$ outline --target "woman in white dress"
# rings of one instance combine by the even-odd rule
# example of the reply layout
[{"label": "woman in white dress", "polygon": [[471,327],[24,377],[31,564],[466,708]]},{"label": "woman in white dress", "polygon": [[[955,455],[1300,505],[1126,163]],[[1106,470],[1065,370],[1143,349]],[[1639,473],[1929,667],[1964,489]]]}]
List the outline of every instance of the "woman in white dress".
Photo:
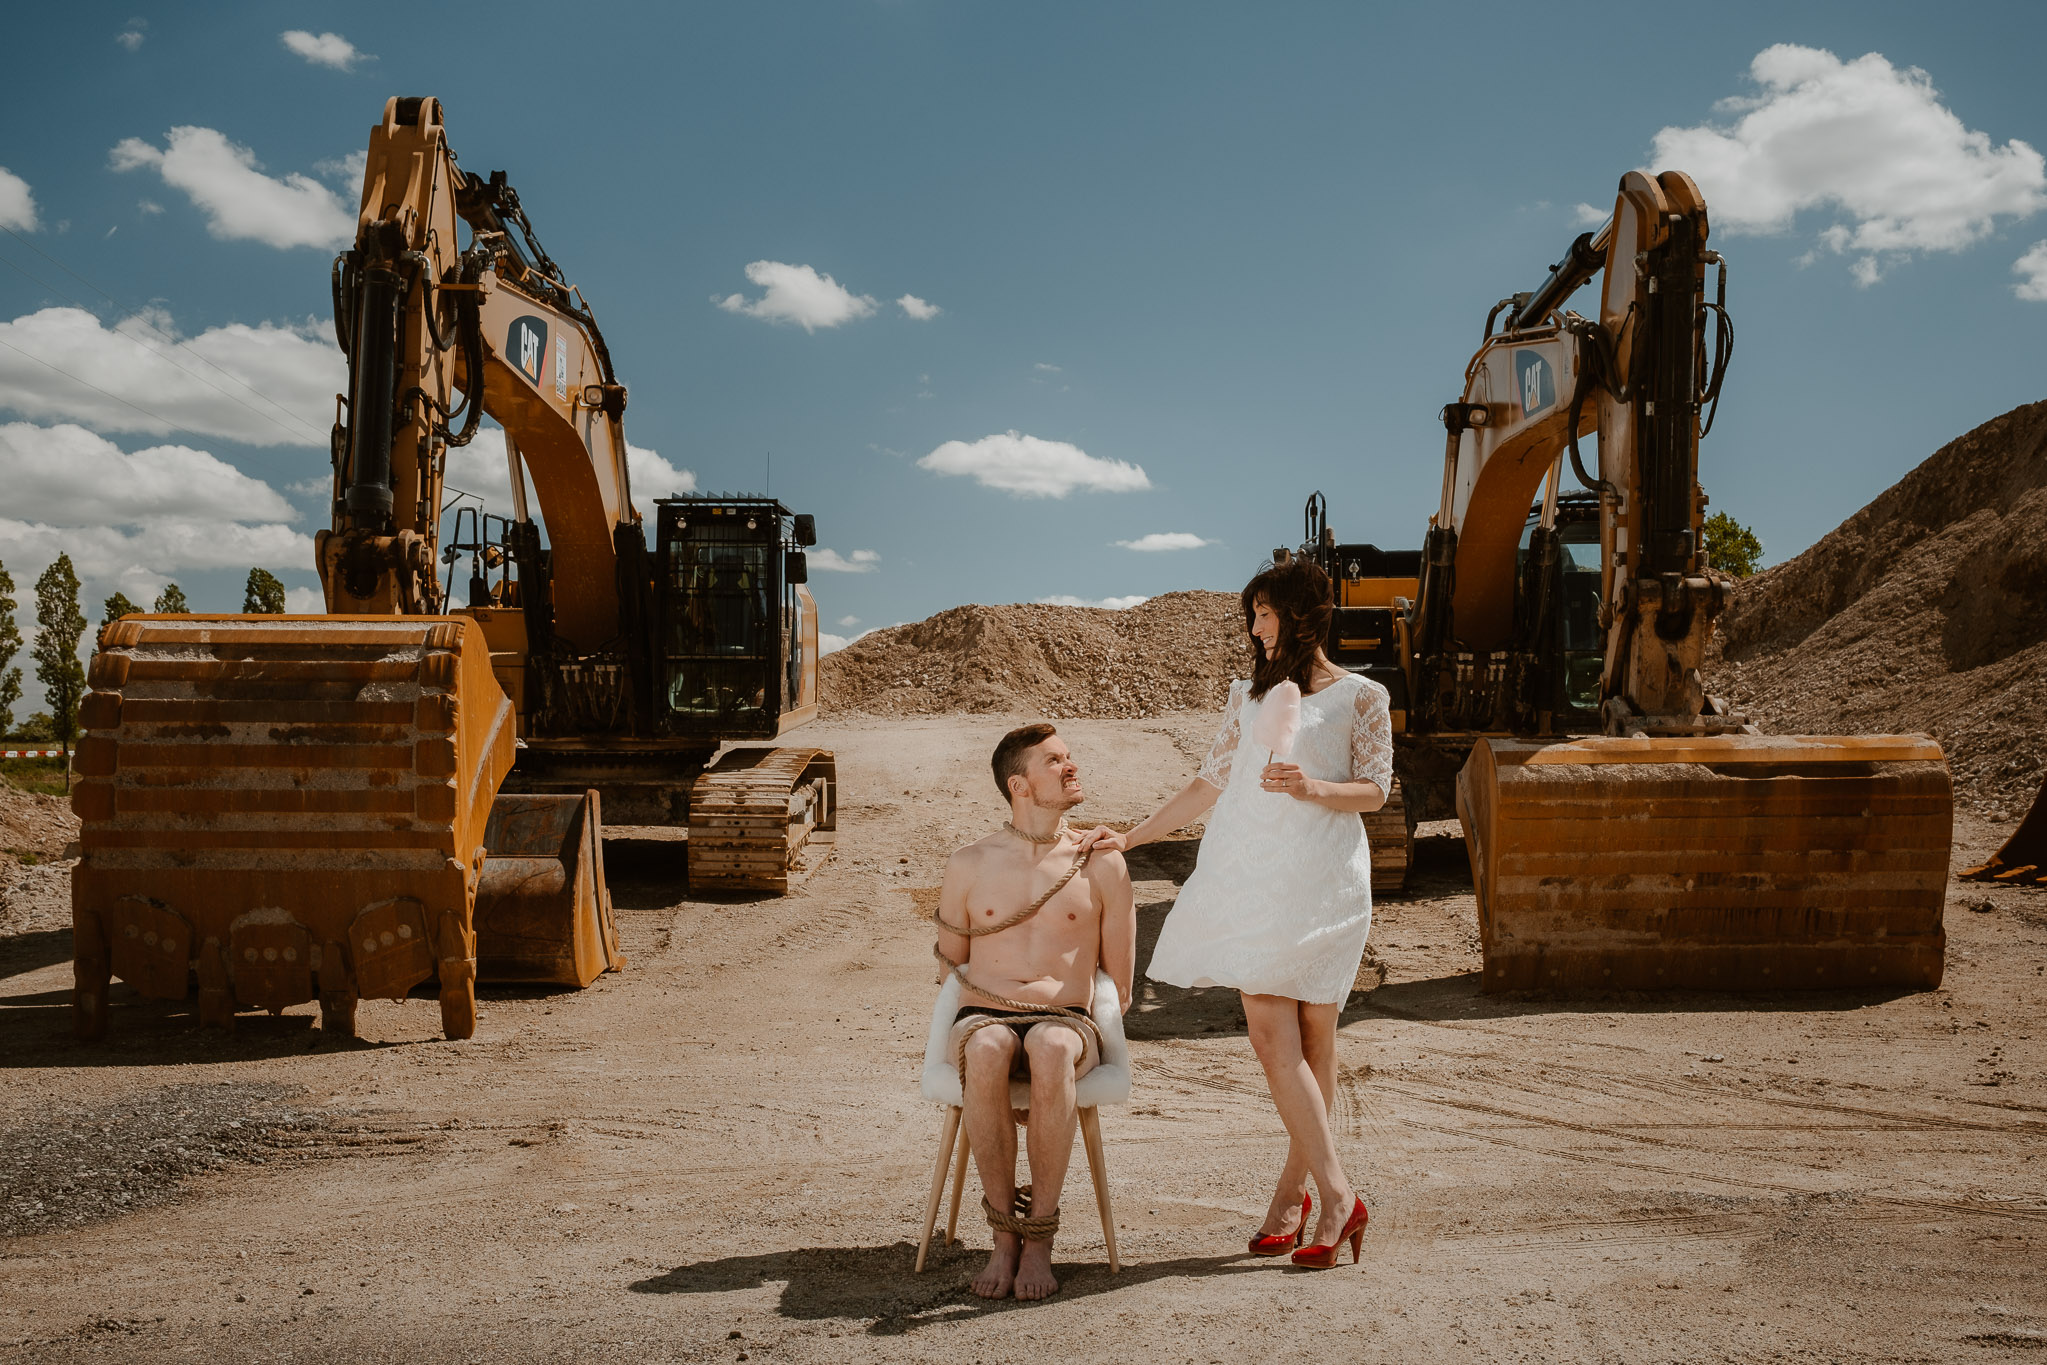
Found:
[{"label": "woman in white dress", "polygon": [[[1232,685],[1220,732],[1194,780],[1126,835],[1100,827],[1086,836],[1090,846],[1127,850],[1183,827],[1213,807],[1195,867],[1165,922],[1146,973],[1151,979],[1183,987],[1232,986],[1241,992],[1248,1032],[1291,1144],[1265,1219],[1249,1248],[1256,1255],[1292,1254],[1295,1264],[1329,1268],[1345,1240],[1357,1260],[1367,1211],[1346,1177],[1329,1122],[1335,1091],[1335,1040],[1338,1018],[1358,971],[1370,925],[1370,855],[1360,814],[1380,808],[1392,783],[1389,697],[1382,686],[1332,665],[1324,652],[1334,596],[1329,578],[1311,561],[1296,559],[1261,571],[1242,591],[1242,604],[1253,647],[1252,677]],[[1254,723],[1270,689],[1289,679],[1301,689],[1301,723],[1291,755],[1279,761],[1253,737]],[[1313,1246],[1301,1246],[1309,1211],[1309,1176],[1322,1194]]]}]

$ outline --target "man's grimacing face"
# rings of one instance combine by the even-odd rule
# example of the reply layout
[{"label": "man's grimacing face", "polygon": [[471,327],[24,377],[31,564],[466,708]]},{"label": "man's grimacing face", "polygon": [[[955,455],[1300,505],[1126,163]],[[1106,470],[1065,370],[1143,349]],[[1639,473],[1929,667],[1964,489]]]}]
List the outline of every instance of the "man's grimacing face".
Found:
[{"label": "man's grimacing face", "polygon": [[[1025,786],[1023,795],[1034,804],[1046,809],[1065,810],[1081,803],[1085,798],[1078,774],[1078,766],[1062,738],[1055,734],[1026,752],[1021,779]],[[1011,779],[1011,792],[1015,796],[1017,777]]]}]

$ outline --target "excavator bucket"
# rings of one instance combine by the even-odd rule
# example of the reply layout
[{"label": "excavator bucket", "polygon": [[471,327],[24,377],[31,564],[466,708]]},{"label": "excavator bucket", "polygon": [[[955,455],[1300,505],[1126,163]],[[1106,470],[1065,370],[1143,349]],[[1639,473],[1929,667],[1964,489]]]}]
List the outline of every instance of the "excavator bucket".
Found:
[{"label": "excavator bucket", "polygon": [[1458,778],[1456,799],[1475,875],[1485,991],[1694,989],[1743,991],[1881,986],[1937,987],[1944,970],[1943,910],[1952,827],[1951,783],[1940,746],[1924,736],[1788,737],[1746,735],[1696,738],[1597,738],[1550,744],[1496,739],[1479,741]]},{"label": "excavator bucket", "polygon": [[605,971],[624,967],[603,870],[599,794],[592,789],[582,796],[501,794],[493,805],[485,833],[486,860],[477,890],[475,915],[479,978],[491,982],[552,983],[584,987]]},{"label": "excavator bucket", "polygon": [[[237,1007],[283,1008],[318,997],[327,1030],[352,1033],[358,998],[399,998],[437,978],[446,1035],[466,1038],[475,1030],[476,909],[495,794],[514,758],[513,710],[495,680],[481,628],[464,617],[138,616],[110,626],[92,663],[76,760],[82,859],[73,876],[75,1027],[83,1038],[103,1035],[111,974],[147,995],[182,999],[196,976],[200,1021],[230,1027]],[[595,877],[594,905],[602,905],[601,862],[585,859],[567,885]],[[594,840],[597,814],[592,806],[581,833]]]},{"label": "excavator bucket", "polygon": [[1965,879],[2010,884],[2047,884],[2047,782],[2018,827],[1987,863],[1964,870],[1959,875]]}]

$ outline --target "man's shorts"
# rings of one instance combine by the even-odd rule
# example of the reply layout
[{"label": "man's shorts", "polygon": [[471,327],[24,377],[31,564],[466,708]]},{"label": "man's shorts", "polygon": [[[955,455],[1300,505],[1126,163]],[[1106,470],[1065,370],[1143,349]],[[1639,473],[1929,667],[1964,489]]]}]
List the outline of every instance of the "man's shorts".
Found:
[{"label": "man's shorts", "polygon": [[1031,1016],[989,1007],[973,1006],[958,1010],[949,1040],[949,1049],[956,1058],[972,1020],[991,1019],[1014,1032],[1018,1044],[1012,1057],[1011,1078],[1026,1081],[1030,1078],[1029,1057],[1023,1044],[1029,1033],[1036,1028],[1062,1029],[1082,1039],[1083,1052],[1075,1071],[1076,1080],[1099,1065],[1098,1049],[1093,1031],[1041,1019],[1031,1022]]}]

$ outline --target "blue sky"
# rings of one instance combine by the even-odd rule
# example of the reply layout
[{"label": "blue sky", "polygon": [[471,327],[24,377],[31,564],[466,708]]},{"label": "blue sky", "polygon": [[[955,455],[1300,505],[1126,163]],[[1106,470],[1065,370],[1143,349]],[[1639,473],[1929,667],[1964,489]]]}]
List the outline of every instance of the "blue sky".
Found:
[{"label": "blue sky", "polygon": [[390,94],[437,94],[464,167],[508,170],[546,247],[593,305],[632,397],[626,426],[651,481],[750,491],[763,486],[818,517],[822,542],[849,570],[812,575],[828,629],[847,636],[968,601],[1097,600],[1238,585],[1273,545],[1298,540],[1302,500],[1320,487],[1343,537],[1417,546],[1442,476],[1438,407],[1453,398],[1491,303],[1535,284],[1629,168],[1686,169],[1702,178],[1729,268],[1738,349],[1701,472],[1714,504],[1755,528],[1772,563],[1802,550],[1949,438],[2042,392],[2047,249],[2014,268],[2047,234],[2047,109],[2036,75],[2047,15],[2038,5],[1736,5],[1614,18],[1611,7],[845,3],[470,9],[385,5],[58,6],[10,19],[10,76],[0,100],[0,434],[0,554],[24,595],[55,545],[79,559],[90,600],[179,580],[199,610],[235,610],[251,562],[307,590],[340,357],[326,337],[334,224],[351,222],[360,185],[349,167]]}]

